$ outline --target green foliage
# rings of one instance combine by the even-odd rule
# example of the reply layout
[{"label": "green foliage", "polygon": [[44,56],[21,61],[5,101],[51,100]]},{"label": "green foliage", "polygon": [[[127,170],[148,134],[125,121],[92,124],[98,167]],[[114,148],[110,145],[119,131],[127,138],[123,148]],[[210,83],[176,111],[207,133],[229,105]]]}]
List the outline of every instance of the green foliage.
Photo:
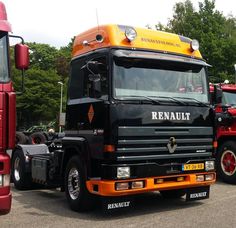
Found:
[{"label": "green foliage", "polygon": [[[55,71],[51,70],[45,71],[38,69],[34,69],[32,68],[27,71],[25,79],[25,90],[23,94],[17,96],[17,113],[18,125],[23,126],[27,126],[33,123],[46,123],[56,119],[59,112],[60,98],[60,87],[57,82],[61,79],[60,78]],[[15,78],[16,90],[20,90],[19,85],[20,87],[20,77],[19,75]]]},{"label": "green foliage", "polygon": [[47,44],[31,43],[27,43],[30,49],[30,60],[31,68],[41,69],[42,70],[55,69],[56,61],[56,59],[58,55],[58,51],[55,47],[51,47],[51,46]]},{"label": "green foliage", "polygon": [[[207,62],[213,66],[209,70],[211,77],[211,82],[221,82],[227,78],[229,79],[234,78],[234,67],[233,67],[236,62],[236,19],[232,16],[227,18],[221,13],[215,9],[215,1],[205,0],[203,2],[199,2],[199,10],[197,11],[195,10],[191,1],[187,0],[184,2],[180,2],[175,4],[173,18],[169,20],[169,22],[166,27],[162,25],[162,31],[164,27],[166,31],[171,32],[183,35],[191,38],[197,39],[200,43],[200,50],[204,58]],[[160,26],[158,24],[158,29]]]},{"label": "green foliage", "polygon": [[[17,95],[17,128],[26,128],[35,124],[38,125],[42,123],[46,124],[52,121],[56,121],[58,119],[59,113],[61,91],[61,87],[58,83],[59,81],[63,81],[63,112],[65,109],[67,91],[65,90],[68,79],[72,42],[69,42],[68,46],[60,48],[59,50],[47,44],[30,43],[26,44],[30,47],[30,68],[25,72],[24,85],[25,89],[23,93]],[[11,54],[10,58],[12,63],[11,66],[11,74],[13,79],[14,87],[17,92],[21,91],[22,79],[20,71],[14,68],[13,63],[14,57],[13,48],[11,48]]]}]

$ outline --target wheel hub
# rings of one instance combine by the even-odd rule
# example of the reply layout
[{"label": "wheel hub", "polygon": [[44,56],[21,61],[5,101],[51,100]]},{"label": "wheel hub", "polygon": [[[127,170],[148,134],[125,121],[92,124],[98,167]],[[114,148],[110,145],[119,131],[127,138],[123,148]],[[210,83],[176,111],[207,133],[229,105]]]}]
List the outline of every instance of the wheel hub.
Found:
[{"label": "wheel hub", "polygon": [[78,198],[80,191],[80,178],[78,170],[76,168],[72,168],[69,172],[68,177],[68,191],[71,198],[72,199],[74,200]]},{"label": "wheel hub", "polygon": [[234,153],[230,150],[226,150],[222,155],[221,160],[221,165],[222,169],[226,175],[231,176],[236,172],[236,157]]}]

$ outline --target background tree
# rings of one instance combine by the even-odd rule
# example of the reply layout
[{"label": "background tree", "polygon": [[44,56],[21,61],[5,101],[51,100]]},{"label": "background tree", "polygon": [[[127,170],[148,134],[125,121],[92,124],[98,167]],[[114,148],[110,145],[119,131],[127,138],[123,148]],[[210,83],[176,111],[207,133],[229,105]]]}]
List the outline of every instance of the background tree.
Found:
[{"label": "background tree", "polygon": [[[191,1],[187,0],[184,2],[177,3],[174,7],[174,11],[173,18],[169,20],[167,25],[164,30],[175,33],[183,35],[188,37],[197,39],[200,43],[200,50],[202,54],[204,59],[206,59],[208,63],[212,65],[213,67],[209,69],[210,75],[211,75],[210,80],[213,82],[221,82],[227,79],[234,82],[234,67],[233,67],[236,62],[236,20],[233,16],[227,17],[229,18],[224,17],[222,13],[215,9],[215,1],[205,0],[203,2],[199,2],[199,10],[197,11],[195,10]],[[163,25],[162,28],[163,31]]]},{"label": "background tree", "polygon": [[[21,95],[17,94],[17,128],[27,128],[33,125],[39,125],[40,123],[47,124],[52,121],[57,121],[58,119],[60,103],[60,91],[61,87],[57,82],[62,81],[64,86],[63,91],[63,110],[65,110],[66,96],[67,93],[65,89],[68,80],[70,59],[72,43],[72,40],[67,46],[59,49],[59,50],[47,44],[27,43],[30,49],[30,68],[25,73],[25,92]],[[20,72],[14,68],[14,64],[13,63],[11,71],[16,91],[21,91],[21,72]],[[13,49],[11,49],[11,61],[13,58]]]}]

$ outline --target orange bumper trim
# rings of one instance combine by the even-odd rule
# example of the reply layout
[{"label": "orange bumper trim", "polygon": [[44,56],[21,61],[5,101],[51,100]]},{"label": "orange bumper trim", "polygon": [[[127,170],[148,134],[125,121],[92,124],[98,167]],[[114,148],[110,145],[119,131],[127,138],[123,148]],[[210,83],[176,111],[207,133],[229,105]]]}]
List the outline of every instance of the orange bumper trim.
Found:
[{"label": "orange bumper trim", "polygon": [[[119,196],[130,195],[148,192],[155,191],[167,190],[176,189],[183,189],[187,188],[204,186],[208,186],[216,182],[216,174],[213,172],[210,173],[199,173],[179,175],[168,176],[164,176],[143,178],[134,179],[118,180],[90,180],[86,181],[86,185],[89,192],[93,194],[104,196]],[[139,189],[117,190],[115,189],[116,183],[132,182],[133,181],[144,181],[144,187]],[[205,175],[207,174],[212,174],[214,175],[214,179],[210,181],[207,181],[197,182],[196,177],[198,175]],[[156,179],[164,179],[163,183],[158,183],[157,184]],[[177,181],[178,176],[179,177],[184,177],[184,181]]]}]

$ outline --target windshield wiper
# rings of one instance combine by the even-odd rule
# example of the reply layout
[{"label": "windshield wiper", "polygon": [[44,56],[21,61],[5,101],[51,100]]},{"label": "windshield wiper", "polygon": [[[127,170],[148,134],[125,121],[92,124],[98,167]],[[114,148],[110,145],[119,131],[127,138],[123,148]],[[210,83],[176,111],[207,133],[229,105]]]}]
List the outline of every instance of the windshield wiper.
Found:
[{"label": "windshield wiper", "polygon": [[156,104],[160,104],[160,102],[151,98],[147,96],[140,96],[133,95],[129,96],[121,96],[128,99],[129,98],[145,98],[147,100],[151,101],[151,102]]},{"label": "windshield wiper", "polygon": [[188,97],[176,97],[174,98],[189,100],[189,101],[193,101],[199,105],[206,106],[207,107],[209,106],[205,103],[198,100],[194,98]]},{"label": "windshield wiper", "polygon": [[164,99],[167,99],[173,101],[182,105],[187,105],[187,103],[183,101],[181,101],[177,98],[173,97],[157,96],[150,96],[152,97]]}]

